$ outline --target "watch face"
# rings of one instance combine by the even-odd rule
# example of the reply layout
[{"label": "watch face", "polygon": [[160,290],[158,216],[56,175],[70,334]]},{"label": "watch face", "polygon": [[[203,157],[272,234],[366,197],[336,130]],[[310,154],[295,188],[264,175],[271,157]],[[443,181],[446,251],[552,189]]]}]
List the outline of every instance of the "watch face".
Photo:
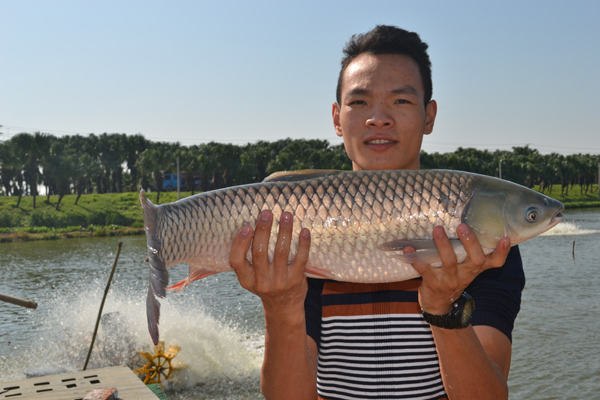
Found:
[{"label": "watch face", "polygon": [[468,326],[470,322],[473,310],[473,301],[467,301],[465,302],[461,317],[461,325],[464,326]]}]

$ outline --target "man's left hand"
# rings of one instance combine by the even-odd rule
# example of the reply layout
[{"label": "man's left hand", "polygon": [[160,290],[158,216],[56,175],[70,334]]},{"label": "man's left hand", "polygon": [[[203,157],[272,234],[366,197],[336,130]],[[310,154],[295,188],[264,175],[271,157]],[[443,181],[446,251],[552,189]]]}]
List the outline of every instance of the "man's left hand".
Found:
[{"label": "man's left hand", "polygon": [[[443,227],[438,226],[433,229],[433,237],[442,260],[442,268],[433,267],[423,262],[416,262],[412,265],[419,273],[423,280],[419,292],[419,301],[421,308],[431,314],[438,315],[444,315],[450,312],[453,304],[465,289],[475,278],[478,274],[488,269],[502,267],[510,250],[510,239],[506,237],[501,239],[492,253],[486,256],[474,232],[465,224],[460,224],[457,228],[457,234],[467,254],[467,258],[459,264],[452,245]],[[405,253],[416,251],[411,248],[406,248]]]}]

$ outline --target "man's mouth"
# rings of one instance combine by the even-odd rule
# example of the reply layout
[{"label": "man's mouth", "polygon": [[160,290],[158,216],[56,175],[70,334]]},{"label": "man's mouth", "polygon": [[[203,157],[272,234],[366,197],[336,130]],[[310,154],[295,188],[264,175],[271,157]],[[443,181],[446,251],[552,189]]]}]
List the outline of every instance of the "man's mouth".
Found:
[{"label": "man's mouth", "polygon": [[395,142],[391,140],[381,139],[374,139],[366,142],[366,144],[370,144],[377,145],[384,144],[393,143]]}]

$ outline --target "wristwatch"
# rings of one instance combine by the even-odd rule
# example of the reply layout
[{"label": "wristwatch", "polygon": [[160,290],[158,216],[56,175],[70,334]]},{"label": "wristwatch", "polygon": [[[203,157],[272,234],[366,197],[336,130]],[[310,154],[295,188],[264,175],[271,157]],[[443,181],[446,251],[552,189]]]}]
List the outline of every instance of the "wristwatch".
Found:
[{"label": "wristwatch", "polygon": [[430,314],[423,310],[422,309],[422,314],[426,322],[427,322],[431,325],[447,329],[454,329],[467,327],[471,322],[472,318],[472,314],[475,308],[474,299],[464,291],[457,301],[452,306],[451,312],[445,315],[436,315]]}]

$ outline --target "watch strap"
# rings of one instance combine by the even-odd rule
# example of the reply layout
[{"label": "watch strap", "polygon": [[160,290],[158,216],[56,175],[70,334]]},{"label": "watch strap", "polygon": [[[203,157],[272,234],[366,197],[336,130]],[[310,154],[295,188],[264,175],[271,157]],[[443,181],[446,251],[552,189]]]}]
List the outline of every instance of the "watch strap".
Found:
[{"label": "watch strap", "polygon": [[447,329],[458,329],[466,327],[471,324],[472,316],[472,312],[474,309],[474,301],[472,297],[465,292],[463,292],[457,301],[453,303],[451,312],[445,315],[434,315],[422,310],[422,314],[426,322],[434,326]]}]

